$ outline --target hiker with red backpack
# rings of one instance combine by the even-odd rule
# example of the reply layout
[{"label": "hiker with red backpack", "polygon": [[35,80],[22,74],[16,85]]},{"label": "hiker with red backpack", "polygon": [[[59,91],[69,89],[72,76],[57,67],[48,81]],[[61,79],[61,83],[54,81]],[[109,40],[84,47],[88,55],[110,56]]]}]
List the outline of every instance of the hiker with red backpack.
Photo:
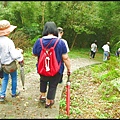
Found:
[{"label": "hiker with red backpack", "polygon": [[[37,71],[40,76],[40,99],[39,97],[40,102],[46,103],[45,104],[45,108],[47,108],[51,107],[54,104],[55,100],[54,102],[57,86],[61,79],[61,77],[64,71],[64,62],[67,69],[67,74],[70,75],[70,60],[68,55],[66,46],[64,42],[58,37],[58,31],[55,23],[53,22],[46,22],[43,30],[42,37],[43,38],[38,38],[38,39],[35,43],[32,50],[33,54],[33,55],[38,57],[37,66]],[[49,83],[49,84],[46,83],[50,82]],[[48,90],[47,88],[48,85]]]}]

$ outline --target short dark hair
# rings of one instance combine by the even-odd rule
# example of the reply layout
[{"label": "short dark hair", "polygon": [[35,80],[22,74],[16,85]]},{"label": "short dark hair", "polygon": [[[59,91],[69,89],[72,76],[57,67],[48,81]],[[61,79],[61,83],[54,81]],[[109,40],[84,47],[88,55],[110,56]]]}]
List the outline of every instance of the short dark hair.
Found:
[{"label": "short dark hair", "polygon": [[42,34],[43,36],[47,36],[49,34],[53,34],[53,35],[58,37],[58,31],[55,23],[53,22],[46,22],[44,26]]}]

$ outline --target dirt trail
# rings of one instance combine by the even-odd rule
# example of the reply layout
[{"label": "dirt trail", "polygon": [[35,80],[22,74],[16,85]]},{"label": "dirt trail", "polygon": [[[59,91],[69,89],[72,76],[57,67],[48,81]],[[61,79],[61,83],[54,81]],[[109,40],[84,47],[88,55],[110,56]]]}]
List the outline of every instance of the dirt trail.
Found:
[{"label": "dirt trail", "polygon": [[[5,118],[9,119],[13,118],[13,119],[17,118],[18,119],[38,119],[42,118],[46,119],[48,118],[52,118],[54,119],[58,117],[59,113],[59,103],[63,89],[66,84],[67,77],[66,73],[66,69],[65,68],[64,75],[63,79],[64,79],[63,83],[58,85],[57,91],[56,94],[55,103],[52,107],[47,109],[43,107],[45,106],[41,104],[38,99],[39,99],[39,93],[40,95],[39,88],[39,76],[36,72],[36,67],[33,71],[35,72],[30,73],[25,76],[25,90],[22,89],[21,81],[19,80],[18,84],[18,88],[21,92],[20,96],[19,96],[16,98],[12,98],[10,94],[11,93],[10,89],[7,89],[7,94],[6,99],[4,103],[0,103],[0,117],[1,119]],[[73,71],[81,67],[82,67],[98,63],[100,63],[92,59],[78,58],[80,59],[72,59],[71,62],[71,70]],[[10,88],[9,86],[8,88]]]}]

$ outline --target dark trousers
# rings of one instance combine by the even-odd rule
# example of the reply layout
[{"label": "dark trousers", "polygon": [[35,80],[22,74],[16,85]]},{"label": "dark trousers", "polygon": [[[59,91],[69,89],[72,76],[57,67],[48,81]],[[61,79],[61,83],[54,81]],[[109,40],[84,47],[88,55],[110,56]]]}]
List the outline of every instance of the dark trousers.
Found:
[{"label": "dark trousers", "polygon": [[117,57],[119,57],[120,52],[117,51],[116,54]]},{"label": "dark trousers", "polygon": [[91,57],[94,58],[95,56],[95,54],[96,52],[91,51]]},{"label": "dark trousers", "polygon": [[[40,92],[44,92],[43,93],[47,92],[47,99],[54,100],[55,98],[57,86],[61,79],[61,76],[58,72],[55,76],[51,77],[44,76],[40,76]],[[47,89],[47,84],[48,86],[48,92]],[[48,83],[49,81],[49,85]]]},{"label": "dark trousers", "polygon": [[58,82],[61,83],[63,82],[63,73],[61,76],[61,80]]}]

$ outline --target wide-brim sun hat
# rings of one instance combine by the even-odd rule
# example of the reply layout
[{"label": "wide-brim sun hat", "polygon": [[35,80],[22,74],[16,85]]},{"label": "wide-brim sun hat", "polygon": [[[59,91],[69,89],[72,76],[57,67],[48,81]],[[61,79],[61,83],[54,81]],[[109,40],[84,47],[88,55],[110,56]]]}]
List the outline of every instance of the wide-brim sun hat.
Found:
[{"label": "wide-brim sun hat", "polygon": [[17,26],[11,25],[9,21],[7,20],[0,20],[0,36],[8,35],[9,34],[16,28],[17,28]]}]

